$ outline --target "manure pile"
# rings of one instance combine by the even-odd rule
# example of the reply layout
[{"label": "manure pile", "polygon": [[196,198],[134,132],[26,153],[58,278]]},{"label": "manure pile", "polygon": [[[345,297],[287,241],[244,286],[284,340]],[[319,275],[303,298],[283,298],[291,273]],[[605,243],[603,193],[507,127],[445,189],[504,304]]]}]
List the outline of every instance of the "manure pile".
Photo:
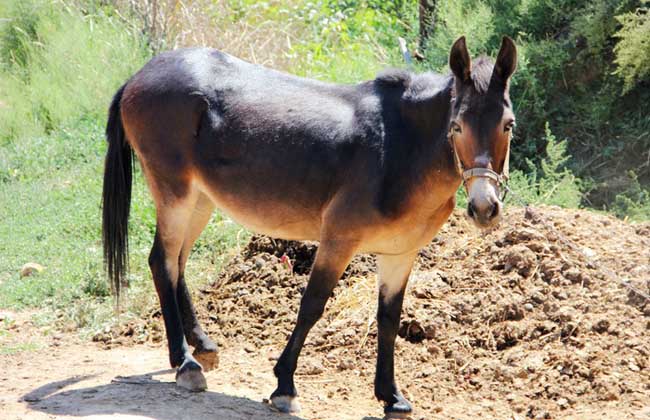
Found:
[{"label": "manure pile", "polygon": [[[642,408],[650,404],[650,302],[616,282],[597,268],[602,264],[645,293],[650,293],[650,226],[628,224],[607,215],[545,207],[526,214],[523,209],[510,209],[500,227],[489,233],[479,232],[457,211],[430,245],[421,251],[408,285],[396,353],[399,382],[421,410],[431,409],[439,399],[465,392],[488,399],[507,400],[514,411],[525,417],[548,418],[578,403],[625,400]],[[281,350],[293,326],[317,244],[275,240],[257,235],[224,269],[212,285],[201,292],[197,305],[205,330],[223,344],[240,343],[249,353],[270,346]],[[372,256],[358,256],[351,262],[327,307],[325,315],[309,335],[298,372],[304,375],[348,371],[370,377],[374,374],[376,331],[374,316],[376,309],[375,262]],[[554,231],[539,221],[541,216],[580,248],[580,252],[567,247]]]}]

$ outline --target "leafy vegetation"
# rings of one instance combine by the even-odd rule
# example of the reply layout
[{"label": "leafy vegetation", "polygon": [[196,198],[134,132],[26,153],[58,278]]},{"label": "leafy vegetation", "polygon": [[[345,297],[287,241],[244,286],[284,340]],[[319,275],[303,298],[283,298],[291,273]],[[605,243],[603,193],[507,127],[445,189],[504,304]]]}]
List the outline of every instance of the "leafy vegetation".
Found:
[{"label": "leafy vegetation", "polygon": [[[63,3],[35,1],[28,5],[17,0],[0,11],[9,20],[2,28],[2,67],[0,77],[0,210],[3,220],[0,229],[0,307],[46,306],[52,308],[51,317],[41,320],[48,323],[54,319],[67,326],[84,329],[96,329],[113,317],[110,293],[102,267],[100,212],[102,165],[106,146],[103,138],[106,111],[114,91],[152,54],[124,23],[109,13],[84,14]],[[149,309],[154,297],[146,263],[155,227],[155,213],[142,176],[137,176],[132,206],[133,225],[130,233],[132,246],[130,311]],[[247,238],[239,227],[217,216],[205,231],[209,241],[199,241],[194,254],[205,257],[192,260],[188,266],[188,276],[206,282],[230,251]],[[46,267],[42,273],[20,278],[20,267],[27,262],[36,262]]]},{"label": "leafy vegetation", "polygon": [[574,208],[579,206],[581,197],[581,183],[567,167],[570,157],[567,153],[567,140],[558,141],[547,124],[545,128],[546,146],[546,156],[541,160],[539,169],[529,158],[526,162],[528,170],[514,170],[511,175],[511,188],[526,202],[530,204],[548,204]]},{"label": "leafy vegetation", "polygon": [[[100,248],[100,202],[106,108],[115,90],[152,55],[163,49],[192,45],[211,45],[251,61],[319,79],[347,83],[372,78],[381,67],[405,65],[397,47],[397,36],[404,37],[413,49],[418,44],[418,6],[416,1],[347,0],[237,1],[200,0],[171,2],[143,0],[8,0],[0,3],[0,215],[0,307],[46,306],[52,309],[44,319],[91,331],[112,321],[112,302],[103,272]],[[512,156],[511,186],[530,202],[611,209],[620,217],[650,219],[649,176],[650,124],[645,105],[649,100],[648,1],[580,0],[438,0],[430,35],[419,52],[426,58],[416,65],[418,70],[446,71],[448,49],[455,37],[466,33],[472,54],[495,54],[504,33],[517,39],[521,64],[511,87],[519,123]],[[130,302],[127,312],[134,313],[150,308],[155,298],[146,264],[155,225],[155,213],[142,177],[137,175],[132,206]],[[224,217],[216,215],[197,244],[188,266],[188,278],[193,282],[204,282],[211,278],[231,252],[246,241],[248,233]],[[44,272],[21,279],[18,273],[22,264],[33,261],[45,266]]]}]

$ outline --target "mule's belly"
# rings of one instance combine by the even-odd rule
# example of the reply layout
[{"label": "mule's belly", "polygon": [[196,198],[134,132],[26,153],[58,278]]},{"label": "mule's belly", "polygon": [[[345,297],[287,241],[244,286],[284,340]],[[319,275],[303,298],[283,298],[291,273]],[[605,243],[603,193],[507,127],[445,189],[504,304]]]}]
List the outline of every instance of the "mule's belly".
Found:
[{"label": "mule's belly", "polygon": [[230,192],[228,188],[220,188],[219,182],[199,181],[197,187],[212,200],[215,206],[236,222],[253,232],[277,238],[292,240],[319,240],[321,227],[320,218],[320,210],[315,199],[312,203],[307,203],[289,200],[281,200],[265,191],[249,187],[237,192]]}]

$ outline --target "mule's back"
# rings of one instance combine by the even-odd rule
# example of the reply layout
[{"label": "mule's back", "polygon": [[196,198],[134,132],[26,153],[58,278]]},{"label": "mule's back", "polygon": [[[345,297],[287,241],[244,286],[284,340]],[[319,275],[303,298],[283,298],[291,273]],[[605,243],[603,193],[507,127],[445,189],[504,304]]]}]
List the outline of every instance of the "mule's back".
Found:
[{"label": "mule's back", "polygon": [[254,230],[273,235],[298,239],[318,239],[320,231],[320,213],[325,205],[343,186],[367,191],[380,178],[374,171],[381,156],[381,105],[372,85],[341,86],[295,77],[248,63],[212,49],[185,49],[162,54],[149,62],[128,84],[125,90],[122,108],[127,135],[151,179],[168,179],[173,194],[184,194],[182,183],[191,184],[205,193],[236,220]]}]

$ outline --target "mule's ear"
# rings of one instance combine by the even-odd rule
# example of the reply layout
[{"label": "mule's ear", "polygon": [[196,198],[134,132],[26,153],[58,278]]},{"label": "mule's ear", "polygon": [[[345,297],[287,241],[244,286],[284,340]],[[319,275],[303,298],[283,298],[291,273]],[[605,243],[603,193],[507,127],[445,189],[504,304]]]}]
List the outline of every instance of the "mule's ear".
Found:
[{"label": "mule's ear", "polygon": [[517,66],[517,52],[515,44],[511,38],[504,35],[494,68],[494,72],[502,81],[507,82],[515,71]]},{"label": "mule's ear", "polygon": [[470,79],[471,69],[471,60],[466,44],[465,36],[460,36],[454,43],[451,49],[449,59],[449,65],[452,71],[457,78],[462,81],[467,81]]}]

